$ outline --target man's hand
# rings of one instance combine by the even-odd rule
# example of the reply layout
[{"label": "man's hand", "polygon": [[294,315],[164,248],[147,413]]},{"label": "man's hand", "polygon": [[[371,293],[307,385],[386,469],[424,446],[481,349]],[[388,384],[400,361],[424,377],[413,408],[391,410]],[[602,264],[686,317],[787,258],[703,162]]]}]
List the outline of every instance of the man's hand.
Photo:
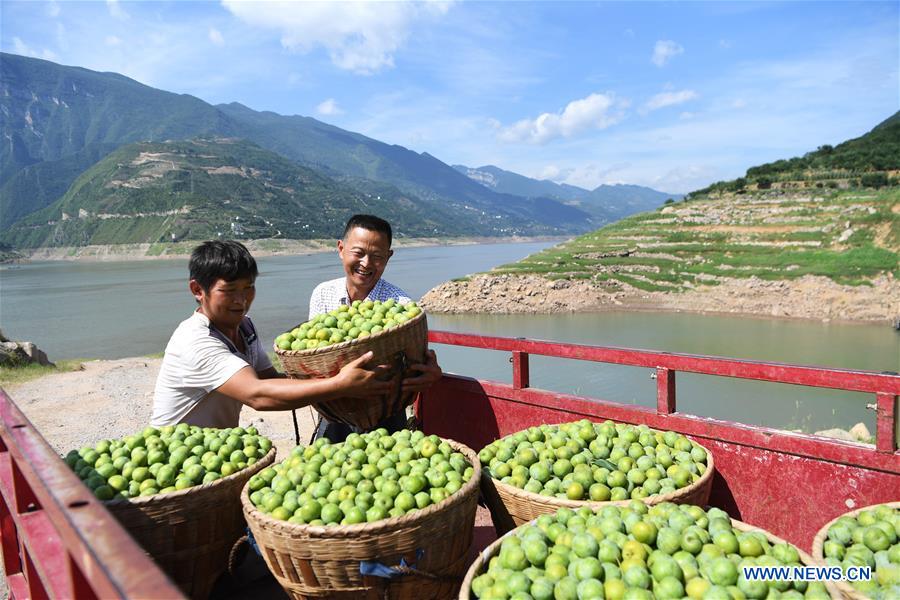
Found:
[{"label": "man's hand", "polygon": [[414,377],[406,378],[402,381],[403,391],[409,391],[420,392],[428,389],[441,378],[443,374],[441,369],[436,360],[436,355],[434,351],[428,350],[426,354],[426,363],[411,364],[408,368],[422,373]]},{"label": "man's hand", "polygon": [[351,397],[365,397],[380,396],[391,391],[392,385],[391,381],[379,381],[378,378],[390,370],[390,365],[379,365],[369,369],[364,367],[373,357],[374,352],[370,351],[344,366],[335,377],[336,383],[341,390],[341,394]]}]

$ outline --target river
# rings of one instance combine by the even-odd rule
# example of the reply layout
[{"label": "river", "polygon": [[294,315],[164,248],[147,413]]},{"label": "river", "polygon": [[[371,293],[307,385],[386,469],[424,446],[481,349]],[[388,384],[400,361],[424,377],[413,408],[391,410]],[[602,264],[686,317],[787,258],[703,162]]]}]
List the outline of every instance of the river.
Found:
[{"label": "river", "polygon": [[[194,302],[187,289],[187,259],[131,262],[58,262],[30,263],[0,271],[0,327],[9,338],[34,341],[54,360],[70,358],[111,358],[160,353],[175,326],[193,310]],[[429,315],[429,328],[484,334],[616,346],[877,371],[900,371],[900,336],[885,325],[830,323],[676,313],[641,313],[622,311],[575,315]],[[678,374],[678,405],[680,411],[754,424],[812,431],[834,427],[848,428],[861,420],[874,432],[874,413],[865,407],[875,399],[869,395],[685,374]],[[311,290],[320,281],[341,276],[340,264],[334,252],[308,255],[259,258],[258,294],[251,313],[263,339],[268,340],[306,318]],[[387,278],[417,298],[440,282],[516,260],[548,246],[549,242],[534,243],[398,248],[387,270]],[[536,357],[531,358],[531,386],[648,406],[655,405],[655,384],[648,369]],[[444,371],[509,382],[512,370],[505,353],[436,345]]]}]

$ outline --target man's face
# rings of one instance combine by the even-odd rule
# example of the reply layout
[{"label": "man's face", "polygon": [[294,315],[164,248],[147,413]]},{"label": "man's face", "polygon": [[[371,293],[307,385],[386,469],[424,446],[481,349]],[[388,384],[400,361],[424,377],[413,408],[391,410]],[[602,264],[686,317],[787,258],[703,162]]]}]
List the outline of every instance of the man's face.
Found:
[{"label": "man's face", "polygon": [[247,313],[255,297],[255,283],[253,279],[247,278],[242,278],[232,281],[218,279],[211,285],[209,290],[204,290],[196,280],[190,280],[190,290],[200,304],[200,311],[207,316],[213,324],[220,328],[236,328]]},{"label": "man's face", "polygon": [[348,232],[344,239],[338,241],[338,250],[349,285],[369,291],[373,288],[382,275],[393,252],[390,248],[387,237],[382,233],[359,227],[355,227]]}]

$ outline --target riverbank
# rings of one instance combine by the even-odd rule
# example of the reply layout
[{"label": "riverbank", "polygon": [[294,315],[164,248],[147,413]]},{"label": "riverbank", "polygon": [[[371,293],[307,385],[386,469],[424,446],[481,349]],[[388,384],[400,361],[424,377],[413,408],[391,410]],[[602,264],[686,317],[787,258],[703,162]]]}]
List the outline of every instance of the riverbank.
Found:
[{"label": "riverbank", "polygon": [[[200,241],[194,241],[162,244],[136,244],[96,245],[72,247],[55,247],[26,250],[19,250],[23,258],[12,261],[13,263],[55,261],[105,262],[174,259],[186,259]],[[304,255],[335,250],[336,239],[297,240],[278,239],[260,239],[256,240],[241,240],[255,257]],[[540,242],[544,241],[557,242],[568,238],[547,236],[531,237],[512,236],[508,237],[424,238],[395,238],[393,242],[394,249],[415,247]]]},{"label": "riverbank", "polygon": [[450,281],[433,288],[422,297],[421,304],[426,310],[437,313],[526,314],[543,314],[621,310],[675,311],[835,321],[890,323],[900,315],[900,282],[890,274],[875,277],[871,285],[841,285],[826,277],[808,275],[794,280],[765,280],[757,278],[719,278],[715,285],[701,285],[684,292],[646,291],[621,282],[598,283],[588,280],[547,279],[538,275],[485,274],[458,281]]}]

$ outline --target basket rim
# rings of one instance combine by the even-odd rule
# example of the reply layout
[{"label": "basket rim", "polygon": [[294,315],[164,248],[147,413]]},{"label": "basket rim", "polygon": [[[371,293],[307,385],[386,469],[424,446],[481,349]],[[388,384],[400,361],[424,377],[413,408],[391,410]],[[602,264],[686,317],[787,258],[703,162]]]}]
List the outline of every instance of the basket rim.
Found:
[{"label": "basket rim", "polygon": [[303,350],[285,350],[281,349],[273,342],[274,350],[277,356],[294,357],[308,357],[334,351],[338,351],[351,348],[357,345],[381,338],[385,334],[396,332],[411,327],[419,323],[425,316],[425,311],[423,310],[419,314],[398,326],[389,329],[385,329],[375,334],[362,338],[358,338],[336,344]]},{"label": "basket rim", "polygon": [[812,553],[813,557],[819,560],[824,559],[823,549],[825,538],[826,540],[828,529],[843,517],[854,516],[862,512],[868,510],[881,506],[887,506],[890,508],[900,509],[900,501],[893,501],[889,502],[882,502],[869,505],[854,509],[839,515],[834,518],[821,527],[814,538],[812,546]]},{"label": "basket rim", "polygon": [[[533,525],[538,519],[533,519],[513,529],[498,538],[480,552],[467,571],[460,588],[458,600],[471,600],[471,583],[487,562],[496,554],[497,550],[507,536],[513,535],[521,528],[527,525]],[[797,550],[802,563],[813,566],[816,562],[814,558],[795,545],[788,542],[768,531],[736,519],[729,517],[733,528],[743,532],[759,532],[765,535],[770,542],[789,544]],[[841,598],[835,594],[835,590],[830,588],[826,587],[833,598]]]},{"label": "basket rim", "polygon": [[[824,564],[824,543],[827,537],[828,529],[843,517],[854,516],[862,512],[868,510],[881,506],[886,506],[896,509],[900,509],[900,501],[893,501],[873,504],[857,508],[841,514],[831,520],[821,527],[813,539],[812,550],[811,554],[814,560],[820,564]],[[870,598],[846,583],[842,581],[835,581],[834,584],[843,594],[853,600]]]},{"label": "basket rim", "polygon": [[339,538],[356,538],[360,533],[377,534],[402,529],[411,524],[415,524],[444,509],[464,502],[472,489],[480,485],[481,467],[476,453],[468,446],[450,439],[440,438],[450,444],[452,448],[464,454],[474,468],[472,476],[460,489],[437,504],[432,504],[423,509],[418,509],[399,517],[389,517],[375,522],[332,526],[302,524],[296,524],[275,519],[259,510],[249,499],[249,480],[242,489],[240,497],[246,517],[258,520],[270,529],[278,529],[290,535],[298,537],[329,539]]},{"label": "basket rim", "polygon": [[274,462],[277,450],[274,443],[269,451],[255,463],[225,477],[220,478],[211,482],[171,492],[159,493],[148,496],[140,496],[133,498],[123,498],[105,501],[103,502],[104,506],[111,507],[142,505],[150,504],[159,501],[182,497],[206,491],[221,485],[226,485],[249,473],[251,476]]},{"label": "basket rim", "polygon": [[[490,479],[494,486],[506,494],[528,502],[550,505],[560,508],[566,507],[575,509],[585,506],[596,506],[600,508],[608,506],[626,506],[635,499],[629,498],[622,500],[593,501],[589,500],[573,500],[538,494],[521,489],[488,475],[486,470],[481,472]],[[714,475],[714,461],[713,454],[705,447],[694,441],[690,440],[695,444],[703,449],[707,455],[707,468],[698,480],[685,487],[677,489],[666,494],[653,494],[637,500],[646,504],[657,504],[665,502],[672,502],[701,488],[709,482]]]}]

